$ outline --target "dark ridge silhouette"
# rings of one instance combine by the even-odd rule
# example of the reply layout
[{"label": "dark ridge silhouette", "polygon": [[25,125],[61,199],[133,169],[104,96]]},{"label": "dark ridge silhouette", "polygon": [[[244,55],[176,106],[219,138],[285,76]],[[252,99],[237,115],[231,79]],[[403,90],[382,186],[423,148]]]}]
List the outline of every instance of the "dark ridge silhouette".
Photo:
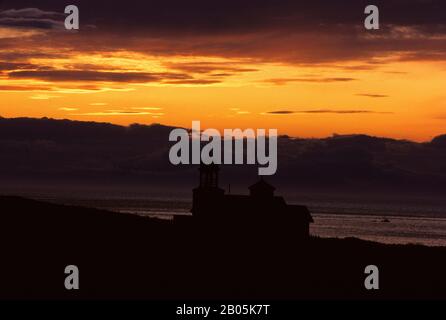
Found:
[{"label": "dark ridge silhouette", "polygon": [[[179,190],[190,186],[196,167],[171,165],[168,158],[169,148],[174,143],[168,142],[168,135],[173,128],[161,125],[133,125],[125,127],[110,124],[64,120],[19,118],[14,119],[0,118],[0,173],[5,184],[18,180],[24,185],[44,182],[89,183],[136,183],[160,186],[178,186]],[[269,181],[281,189],[296,189],[295,181],[299,181],[298,187],[329,190],[356,190],[401,193],[408,191],[442,194],[446,188],[446,152],[444,136],[438,136],[430,142],[422,143],[361,135],[334,135],[333,137],[318,139],[305,139],[280,136],[278,143],[278,172]],[[235,166],[225,166],[225,176],[221,180],[221,185],[245,186],[246,181],[253,181],[257,175],[257,166]]]},{"label": "dark ridge silhouette", "polygon": [[442,148],[446,148],[446,133],[445,135],[441,135],[436,137],[432,139],[431,144],[434,146]]},{"label": "dark ridge silhouette", "polygon": [[[0,197],[0,239],[2,246],[0,269],[0,298],[9,299],[233,299],[446,299],[446,281],[444,276],[446,248],[433,248],[411,245],[386,245],[353,239],[326,239],[314,238],[293,240],[273,225],[259,234],[255,232],[255,224],[246,227],[243,233],[221,228],[219,232],[199,225],[189,229],[178,223],[91,209],[51,204],[15,197]],[[380,269],[380,290],[368,291],[364,289],[364,267],[375,263]],[[77,264],[80,272],[80,291],[68,291],[64,289],[65,265]]]},{"label": "dark ridge silhouette", "polygon": [[163,134],[168,134],[173,127],[164,126],[159,124],[146,125],[134,124],[126,127],[109,123],[77,121],[64,119],[60,120],[45,118],[38,119],[36,118],[6,118],[0,117],[0,131],[2,139],[26,139],[37,140],[46,139],[65,142],[70,141],[96,140],[100,139],[105,140],[112,141],[116,139],[121,140],[131,138],[141,138],[146,139],[149,137],[155,138]]}]

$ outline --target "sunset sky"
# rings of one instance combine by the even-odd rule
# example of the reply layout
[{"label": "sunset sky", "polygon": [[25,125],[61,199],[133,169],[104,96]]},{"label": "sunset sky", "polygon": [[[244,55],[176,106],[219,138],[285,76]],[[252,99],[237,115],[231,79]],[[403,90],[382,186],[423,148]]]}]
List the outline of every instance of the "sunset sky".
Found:
[{"label": "sunset sky", "polygon": [[[277,128],[280,134],[304,137],[322,137],[331,135],[360,133],[421,141],[426,141],[446,132],[446,0],[390,0],[372,2],[380,8],[381,30],[367,31],[364,27],[364,8],[370,1],[294,1],[219,1],[167,1],[28,1],[0,1],[0,115],[4,117],[46,117],[105,122],[127,125],[133,123],[159,123],[190,128],[192,120],[201,120],[202,127],[225,128]],[[64,30],[64,7],[70,4],[78,5],[80,12],[80,31]]]}]

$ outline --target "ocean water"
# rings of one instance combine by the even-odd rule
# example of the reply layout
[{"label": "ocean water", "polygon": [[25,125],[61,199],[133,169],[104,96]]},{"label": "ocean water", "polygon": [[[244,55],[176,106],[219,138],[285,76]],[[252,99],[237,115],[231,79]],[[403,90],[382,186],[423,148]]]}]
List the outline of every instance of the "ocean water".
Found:
[{"label": "ocean water", "polygon": [[[444,198],[416,198],[412,197],[387,199],[383,198],[372,199],[368,197],[362,198],[345,196],[336,198],[323,195],[315,195],[311,194],[306,196],[299,195],[298,199],[289,198],[291,203],[297,203],[307,205],[312,213],[314,222],[310,227],[310,233],[315,236],[344,238],[351,237],[391,244],[421,244],[429,246],[446,246],[446,204]],[[180,198],[166,194],[156,197],[144,194],[135,194],[87,193],[81,192],[77,193],[27,192],[19,195],[36,199],[58,203],[105,209],[119,212],[163,219],[171,219],[175,215],[181,215],[190,214],[191,202],[190,196],[184,196]]]},{"label": "ocean water", "polygon": [[[314,222],[310,227],[310,233],[315,236],[344,238],[351,237],[391,244],[421,244],[429,246],[446,246],[446,215],[442,214],[440,209],[433,207],[426,208],[420,207],[418,213],[412,206],[408,206],[408,211],[401,210],[393,212],[387,210],[395,210],[394,206],[387,204],[383,207],[378,206],[374,209],[372,205],[364,206],[362,203],[360,208],[354,203],[349,204],[344,201],[338,203],[331,201],[327,204],[322,202],[308,205],[313,216]],[[70,199],[45,199],[47,200],[69,204],[106,209],[119,212],[163,219],[171,219],[175,215],[185,215],[190,214],[191,202],[186,200],[164,199],[88,199],[72,198]]]},{"label": "ocean water", "polygon": [[311,234],[323,237],[355,237],[368,240],[392,244],[421,244],[429,246],[446,246],[446,218],[432,217],[423,217],[394,215],[390,214],[386,215],[373,215],[341,214],[313,213],[314,222],[310,228]]}]

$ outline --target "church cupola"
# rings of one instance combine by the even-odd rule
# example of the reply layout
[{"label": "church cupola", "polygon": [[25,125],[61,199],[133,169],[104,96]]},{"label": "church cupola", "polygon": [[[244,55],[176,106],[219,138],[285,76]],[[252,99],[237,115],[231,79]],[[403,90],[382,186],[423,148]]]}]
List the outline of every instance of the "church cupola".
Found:
[{"label": "church cupola", "polygon": [[263,197],[261,198],[268,197],[273,197],[274,195],[275,187],[274,187],[268,183],[262,178],[259,181],[249,187],[251,197]]},{"label": "church cupola", "polygon": [[203,189],[218,188],[219,178],[219,166],[215,164],[205,165],[206,164],[201,164],[199,169],[200,173],[200,183],[199,188]]}]

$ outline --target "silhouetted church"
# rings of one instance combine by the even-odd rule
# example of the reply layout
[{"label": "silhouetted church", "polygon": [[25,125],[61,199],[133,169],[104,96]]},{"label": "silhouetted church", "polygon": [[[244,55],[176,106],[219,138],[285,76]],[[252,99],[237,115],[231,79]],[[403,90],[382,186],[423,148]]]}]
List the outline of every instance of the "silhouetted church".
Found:
[{"label": "silhouetted church", "polygon": [[219,165],[201,165],[199,169],[200,173],[200,185],[193,190],[193,196],[192,217],[178,217],[177,221],[190,222],[208,227],[213,226],[220,229],[225,228],[228,232],[248,229],[262,233],[267,232],[271,235],[284,233],[293,238],[307,238],[309,234],[309,225],[313,220],[311,214],[305,205],[288,205],[282,197],[274,195],[275,188],[262,179],[249,187],[250,195],[241,195],[225,194],[224,190],[219,187]]}]

